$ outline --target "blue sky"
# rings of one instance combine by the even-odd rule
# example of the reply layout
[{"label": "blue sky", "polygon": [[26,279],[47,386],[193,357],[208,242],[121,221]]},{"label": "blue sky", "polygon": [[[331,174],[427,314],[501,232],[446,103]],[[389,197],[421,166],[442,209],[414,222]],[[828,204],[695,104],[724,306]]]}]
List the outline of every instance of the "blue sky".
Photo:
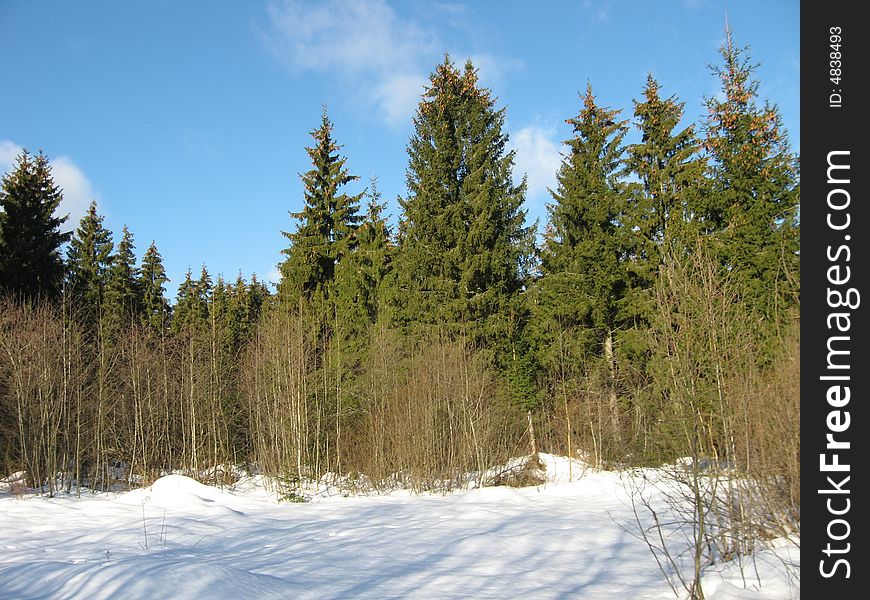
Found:
[{"label": "blue sky", "polygon": [[393,218],[397,213],[396,197],[404,193],[405,147],[412,130],[412,115],[426,77],[447,51],[459,62],[470,56],[506,111],[507,128],[517,152],[515,176],[529,175],[529,217],[546,219],[547,185],[552,187],[562,145],[571,133],[564,121],[580,112],[578,94],[590,80],[600,103],[632,113],[632,100],[640,97],[647,73],[654,74],[667,94],[686,102],[686,123],[703,119],[703,97],[717,94],[719,86],[706,65],[717,62],[726,17],[739,44],[750,46],[761,84],[761,96],[779,105],[795,151],[799,149],[799,1],[633,0],[587,0],[534,4],[527,1],[449,3],[370,0],[207,2],[203,1],[55,2],[0,0],[0,171],[7,171],[20,147],[45,151],[65,192],[64,208],[77,220],[93,197],[117,239],[124,224],[133,232],[139,257],[153,239],[164,256],[173,296],[186,270],[207,265],[212,275],[273,277],[287,240],[279,233],[295,227],[287,212],[301,209],[302,195],[298,174],[310,168],[304,150],[326,104],[351,172],[360,176],[359,191],[375,175]]}]

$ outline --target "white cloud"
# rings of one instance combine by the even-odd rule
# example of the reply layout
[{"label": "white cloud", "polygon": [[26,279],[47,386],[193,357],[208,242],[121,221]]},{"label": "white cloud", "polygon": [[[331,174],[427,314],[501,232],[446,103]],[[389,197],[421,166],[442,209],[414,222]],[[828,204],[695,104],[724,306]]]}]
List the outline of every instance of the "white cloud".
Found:
[{"label": "white cloud", "polygon": [[[272,0],[267,8],[270,29],[262,34],[265,44],[275,57],[293,73],[314,72],[333,75],[356,101],[371,102],[381,118],[392,127],[408,124],[428,81],[427,75],[442,57],[444,49],[433,28],[399,14],[383,0],[326,0],[316,3],[293,0]],[[500,87],[509,71],[524,67],[521,61],[483,53],[470,57],[479,70],[482,83],[488,87]],[[443,4],[427,8],[427,13],[441,12],[454,17],[461,16],[465,9],[462,5]],[[453,51],[452,57],[461,64],[466,54]]]},{"label": "white cloud", "polygon": [[15,159],[21,151],[21,147],[9,140],[0,140],[0,172],[5,175],[7,173],[11,170],[15,163]]},{"label": "white cloud", "polygon": [[383,117],[391,124],[406,119],[413,112],[425,82],[421,67],[424,59],[438,54],[435,35],[412,21],[400,18],[383,0],[329,0],[317,4],[288,0],[271,2],[267,8],[271,29],[265,36],[266,45],[276,57],[292,71],[334,72],[345,79],[346,84],[356,89],[362,86],[365,92],[359,96],[371,95],[376,98]]},{"label": "white cloud", "polygon": [[[69,214],[69,219],[64,223],[64,228],[77,228],[82,216],[86,213],[91,200],[95,199],[96,195],[90,182],[81,169],[67,155],[49,159],[54,182],[62,189],[63,199],[55,214],[60,215]],[[19,145],[9,140],[0,140],[0,169],[4,174],[10,171],[15,165],[17,156],[21,153],[22,149]]]},{"label": "white cloud", "polygon": [[282,277],[281,272],[276,264],[267,274],[266,279],[267,282],[277,286],[280,281]]},{"label": "white cloud", "polygon": [[394,124],[407,123],[412,115],[428,82],[427,78],[417,74],[398,75],[380,83],[374,91],[374,96],[388,123]]},{"label": "white cloud", "polygon": [[537,126],[529,126],[519,130],[510,137],[510,147],[516,150],[514,174],[519,180],[525,172],[527,176],[528,189],[527,194],[530,199],[545,197],[548,188],[554,189],[556,185],[556,174],[562,162],[562,156],[559,150],[559,145],[555,140],[556,132],[555,128],[545,128]]},{"label": "white cloud", "polygon": [[391,71],[414,66],[416,59],[436,48],[434,36],[411,21],[403,20],[382,0],[329,0],[317,4],[288,0],[269,4],[268,11],[272,25],[281,36],[270,38],[279,58],[290,61],[290,66],[311,69],[337,69],[345,71]]},{"label": "white cloud", "polygon": [[73,162],[69,157],[63,156],[51,160],[52,174],[55,182],[63,191],[63,199],[58,211],[59,214],[70,213],[66,226],[78,227],[79,221],[85,214],[91,201],[97,198],[91,184],[85,175]]}]

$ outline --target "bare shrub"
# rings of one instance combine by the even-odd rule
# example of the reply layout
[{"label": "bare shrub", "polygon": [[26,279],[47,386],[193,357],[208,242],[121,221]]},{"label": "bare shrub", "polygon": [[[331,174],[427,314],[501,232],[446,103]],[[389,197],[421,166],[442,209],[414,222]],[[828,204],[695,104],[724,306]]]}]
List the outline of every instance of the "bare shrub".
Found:
[{"label": "bare shrub", "polygon": [[50,495],[71,484],[76,457],[80,430],[81,405],[76,401],[81,383],[81,360],[77,351],[79,332],[72,326],[55,316],[48,305],[14,301],[7,299],[0,304],[0,373],[6,393],[0,398],[6,413],[14,415],[15,422],[14,439],[19,462],[27,473],[29,487],[40,489],[45,485]]},{"label": "bare shrub", "polygon": [[317,427],[316,416],[312,424],[309,391],[314,364],[313,342],[304,310],[300,307],[278,306],[264,317],[250,343],[244,361],[242,392],[242,400],[248,414],[253,459],[262,469],[264,473],[294,481],[309,475],[309,467],[312,463],[312,427]]},{"label": "bare shrub", "polygon": [[466,473],[481,473],[490,466],[505,461],[516,448],[516,437],[507,434],[521,416],[518,410],[510,408],[502,399],[505,393],[482,355],[469,350],[464,342],[442,338],[428,339],[406,350],[396,343],[394,334],[382,331],[375,341],[368,365],[368,394],[362,405],[366,415],[358,422],[355,465],[374,479],[384,482],[397,477],[416,489],[446,488],[467,484]]},{"label": "bare shrub", "polygon": [[546,467],[537,454],[535,454],[514,465],[510,465],[498,471],[490,480],[485,482],[489,485],[496,486],[521,487],[528,487],[541,485],[546,482]]},{"label": "bare shrub", "polygon": [[[671,506],[677,529],[687,534],[691,556],[689,573],[683,574],[684,563],[674,559],[668,537],[662,534],[663,523],[640,491],[635,498],[653,517],[658,544],[649,544],[658,561],[672,564],[681,585],[692,598],[703,598],[700,573],[705,566],[721,560],[741,560],[751,554],[774,522],[784,531],[795,520],[795,495],[775,489],[781,484],[789,488],[799,481],[798,418],[773,415],[785,409],[798,413],[796,390],[759,365],[761,339],[758,328],[727,279],[700,250],[690,258],[663,265],[656,288],[657,314],[651,331],[653,355],[653,393],[658,398],[657,437],[665,454],[682,458],[674,468],[662,470],[665,476],[657,487]],[[779,354],[775,369],[786,364],[794,375],[794,346]]]}]

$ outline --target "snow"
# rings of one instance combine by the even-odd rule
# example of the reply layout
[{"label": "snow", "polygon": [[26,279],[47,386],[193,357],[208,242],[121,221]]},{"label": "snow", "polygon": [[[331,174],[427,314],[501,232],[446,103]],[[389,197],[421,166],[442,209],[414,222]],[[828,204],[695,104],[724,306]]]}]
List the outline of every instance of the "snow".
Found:
[{"label": "snow", "polygon": [[[262,477],[250,477],[225,490],[207,486],[181,475],[167,475],[149,487],[118,494],[87,494],[50,498],[13,492],[11,486],[0,487],[0,596],[19,598],[510,598],[658,599],[674,598],[646,545],[637,537],[624,474],[595,470],[569,459],[541,454],[548,483],[528,488],[484,487],[442,495],[416,495],[401,489],[387,494],[344,497],[339,487],[321,482],[306,490],[310,503],[279,502]],[[752,563],[718,565],[707,570],[704,581],[707,598],[715,600],[755,600],[799,597],[799,582],[783,565],[800,563],[798,546],[781,540],[771,548],[756,554]]]}]

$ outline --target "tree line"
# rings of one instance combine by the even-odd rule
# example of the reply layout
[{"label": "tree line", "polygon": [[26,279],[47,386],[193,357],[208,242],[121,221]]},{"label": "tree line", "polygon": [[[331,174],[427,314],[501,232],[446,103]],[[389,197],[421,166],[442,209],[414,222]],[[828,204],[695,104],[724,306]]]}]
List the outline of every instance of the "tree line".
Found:
[{"label": "tree line", "polygon": [[[652,465],[687,455],[722,460],[766,481],[782,513],[797,519],[798,493],[799,170],[776,106],[759,99],[755,65],[728,33],[714,72],[722,93],[705,100],[706,120],[685,126],[685,104],[649,75],[631,112],[600,105],[590,83],[581,93],[542,233],[526,223],[525,181],[515,185],[504,110],[480,83],[471,61],[459,67],[446,56],[433,72],[415,113],[399,219],[391,226],[375,179],[363,189],[344,155],[326,110],[312,135],[302,209],[294,214],[275,294],[258,278],[229,280],[188,272],[172,305],[165,298],[166,272],[153,241],[137,266],[133,236],[125,227],[117,246],[93,203],[74,233],[62,233],[63,218],[55,216],[62,197],[45,156],[22,153],[2,183],[0,229],[0,470],[26,470],[31,485],[56,489],[148,481],[173,468],[204,479],[226,477],[225,465],[249,463],[286,482],[335,474],[386,486],[398,479],[417,488],[457,484],[464,473],[482,471],[513,455],[541,449],[583,456],[599,465]],[[632,127],[638,131],[638,143],[625,142]]]}]

